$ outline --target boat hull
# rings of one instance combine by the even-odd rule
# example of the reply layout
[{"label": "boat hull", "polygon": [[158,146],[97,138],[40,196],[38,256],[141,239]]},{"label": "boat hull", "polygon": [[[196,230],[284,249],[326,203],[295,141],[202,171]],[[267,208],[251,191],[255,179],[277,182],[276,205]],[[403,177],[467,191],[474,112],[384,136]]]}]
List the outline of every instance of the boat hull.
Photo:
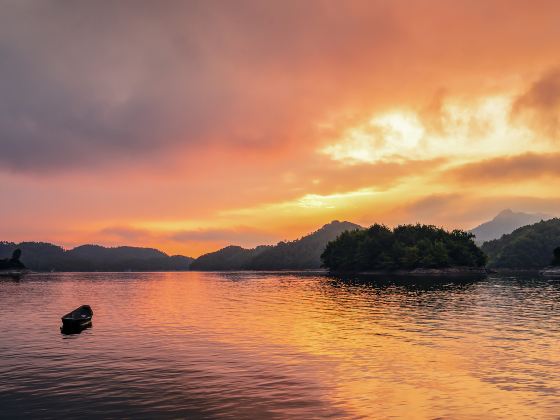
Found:
[{"label": "boat hull", "polygon": [[67,314],[62,317],[61,316],[62,324],[61,330],[66,331],[77,330],[81,330],[88,327],[92,324],[93,311],[89,305],[82,305],[82,306]]},{"label": "boat hull", "polygon": [[62,318],[62,328],[82,328],[91,325],[92,321],[91,316],[90,318],[78,319],[79,320],[70,319],[66,319]]},{"label": "boat hull", "polygon": [[560,267],[556,267],[552,268],[548,268],[541,271],[540,273],[543,277],[556,279],[560,278]]}]

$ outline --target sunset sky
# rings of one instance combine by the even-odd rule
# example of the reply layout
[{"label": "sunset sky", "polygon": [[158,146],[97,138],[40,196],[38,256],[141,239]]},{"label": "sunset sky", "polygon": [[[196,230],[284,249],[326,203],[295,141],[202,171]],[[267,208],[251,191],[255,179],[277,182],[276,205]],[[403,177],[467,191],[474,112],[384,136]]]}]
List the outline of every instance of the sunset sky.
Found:
[{"label": "sunset sky", "polygon": [[38,1],[0,0],[0,241],[40,240],[71,247],[83,243],[149,246],[193,256],[231,244],[250,246],[299,237],[336,218],[366,225],[424,222],[451,228],[471,228],[505,208],[560,215],[560,2],[535,0],[375,1],[371,0],[291,1]]}]

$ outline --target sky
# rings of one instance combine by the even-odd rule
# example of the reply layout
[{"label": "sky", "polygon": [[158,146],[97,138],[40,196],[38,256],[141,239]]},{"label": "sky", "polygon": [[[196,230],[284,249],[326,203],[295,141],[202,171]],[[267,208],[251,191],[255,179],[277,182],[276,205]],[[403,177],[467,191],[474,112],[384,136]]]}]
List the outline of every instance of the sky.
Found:
[{"label": "sky", "polygon": [[335,219],[362,224],[430,223],[447,228],[472,228],[505,208],[560,215],[560,1],[476,0],[411,0],[153,1],[54,1],[0,0],[0,240],[53,242],[68,248],[84,243],[157,247],[171,254],[197,256],[233,243],[247,247],[300,237]]}]

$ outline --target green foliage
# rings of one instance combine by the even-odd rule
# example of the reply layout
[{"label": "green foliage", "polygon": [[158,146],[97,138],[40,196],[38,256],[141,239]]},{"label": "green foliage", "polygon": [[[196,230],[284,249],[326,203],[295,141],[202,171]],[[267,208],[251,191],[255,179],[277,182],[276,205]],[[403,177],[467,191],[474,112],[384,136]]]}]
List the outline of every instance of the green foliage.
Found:
[{"label": "green foliage", "polygon": [[[497,268],[524,269],[541,269],[551,263],[551,256],[555,255],[554,251],[560,244],[560,219],[556,218],[522,227],[514,231],[510,234],[503,236],[499,239],[487,242],[482,247],[483,251],[488,255],[490,267]],[[560,261],[555,259],[552,261]]]},{"label": "green foliage", "polygon": [[460,230],[449,232],[437,227],[428,225],[402,225],[392,230],[383,225],[376,224],[367,229],[343,232],[336,240],[328,243],[321,257],[324,266],[334,271],[356,271],[427,268],[440,268],[458,266],[481,267],[486,264],[486,257],[473,241],[474,235]]}]

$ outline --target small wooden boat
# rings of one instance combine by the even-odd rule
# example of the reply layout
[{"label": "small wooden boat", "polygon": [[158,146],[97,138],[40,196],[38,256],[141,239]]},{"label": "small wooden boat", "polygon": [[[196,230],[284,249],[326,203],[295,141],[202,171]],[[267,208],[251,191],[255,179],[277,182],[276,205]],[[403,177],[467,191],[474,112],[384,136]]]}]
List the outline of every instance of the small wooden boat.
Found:
[{"label": "small wooden boat", "polygon": [[89,305],[83,305],[78,308],[67,314],[62,317],[62,329],[80,329],[85,328],[91,325],[93,315],[93,311]]},{"label": "small wooden boat", "polygon": [[539,272],[541,275],[547,278],[551,278],[556,279],[560,278],[560,267],[547,267]]}]

